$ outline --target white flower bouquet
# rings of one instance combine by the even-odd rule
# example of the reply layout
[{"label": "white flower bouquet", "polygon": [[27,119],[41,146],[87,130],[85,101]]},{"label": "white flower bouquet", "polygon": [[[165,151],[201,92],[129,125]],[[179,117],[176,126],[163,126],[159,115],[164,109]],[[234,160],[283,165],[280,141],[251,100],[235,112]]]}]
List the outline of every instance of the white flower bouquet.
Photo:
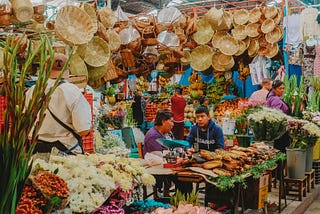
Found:
[{"label": "white flower bouquet", "polygon": [[285,114],[280,111],[273,109],[267,108],[263,108],[253,113],[252,113],[248,116],[249,126],[254,134],[255,140],[260,141],[273,141],[277,139],[283,135],[286,131],[286,122],[289,117]]},{"label": "white flower bouquet", "polygon": [[85,155],[69,156],[67,157],[51,156],[49,163],[39,159],[34,162],[39,163],[44,170],[56,171],[58,169],[57,175],[64,179],[67,183],[70,192],[69,201],[69,206],[73,212],[90,212],[102,205],[105,201],[117,187],[121,187],[122,190],[127,191],[131,189],[133,185],[138,185],[142,184],[147,185],[153,185],[155,181],[154,177],[146,172],[137,159],[126,158],[113,155],[103,155],[96,154],[87,156]]}]

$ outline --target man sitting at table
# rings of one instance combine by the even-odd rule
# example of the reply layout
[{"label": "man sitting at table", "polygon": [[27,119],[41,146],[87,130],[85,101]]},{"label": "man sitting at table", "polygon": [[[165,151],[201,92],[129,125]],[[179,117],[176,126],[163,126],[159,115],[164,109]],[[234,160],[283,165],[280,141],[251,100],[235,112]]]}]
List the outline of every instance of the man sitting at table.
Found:
[{"label": "man sitting at table", "polygon": [[208,107],[204,105],[200,105],[196,110],[195,114],[196,116],[196,123],[191,129],[189,136],[187,138],[187,142],[188,140],[195,151],[196,152],[197,152],[202,149],[211,151],[215,151],[215,150],[220,148],[225,149],[223,132],[220,126],[219,126],[210,118],[209,111]]}]

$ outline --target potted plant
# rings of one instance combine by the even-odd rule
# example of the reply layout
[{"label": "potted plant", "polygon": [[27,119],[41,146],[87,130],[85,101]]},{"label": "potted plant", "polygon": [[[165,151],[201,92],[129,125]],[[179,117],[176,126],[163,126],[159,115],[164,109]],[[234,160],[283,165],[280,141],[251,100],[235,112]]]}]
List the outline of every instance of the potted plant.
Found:
[{"label": "potted plant", "polygon": [[115,93],[115,89],[114,86],[111,86],[109,87],[102,93],[107,97],[108,103],[112,105],[116,103]]},{"label": "potted plant", "polygon": [[287,129],[292,140],[290,146],[286,149],[288,161],[288,173],[289,177],[296,178],[303,178],[306,171],[311,171],[312,167],[313,146],[314,146],[317,140],[320,136],[320,128],[313,123],[305,120],[295,119],[290,119],[287,123]]}]

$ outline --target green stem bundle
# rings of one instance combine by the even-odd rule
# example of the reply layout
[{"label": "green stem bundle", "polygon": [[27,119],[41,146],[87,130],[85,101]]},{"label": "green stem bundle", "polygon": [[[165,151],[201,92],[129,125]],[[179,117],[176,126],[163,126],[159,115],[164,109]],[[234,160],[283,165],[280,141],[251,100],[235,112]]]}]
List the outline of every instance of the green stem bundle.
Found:
[{"label": "green stem bundle", "polygon": [[[0,182],[0,213],[14,214],[17,205],[21,196],[25,182],[30,173],[32,166],[31,158],[37,139],[37,135],[45,116],[45,111],[50,100],[51,95],[57,86],[62,75],[56,81],[54,86],[47,90],[47,82],[49,78],[49,70],[51,70],[53,63],[53,54],[51,44],[47,37],[41,36],[40,45],[31,53],[31,44],[29,44],[25,61],[19,64],[17,57],[17,51],[21,42],[21,38],[18,44],[14,44],[14,38],[9,36],[5,42],[1,42],[0,45],[4,47],[4,76],[5,80],[3,85],[5,93],[6,105],[6,109],[4,115],[4,125],[0,131],[0,167],[1,171]],[[32,97],[28,105],[25,104],[26,100],[25,91],[25,78],[36,56],[40,56],[40,60],[38,77]],[[46,63],[47,56],[50,56],[50,60]]]}]

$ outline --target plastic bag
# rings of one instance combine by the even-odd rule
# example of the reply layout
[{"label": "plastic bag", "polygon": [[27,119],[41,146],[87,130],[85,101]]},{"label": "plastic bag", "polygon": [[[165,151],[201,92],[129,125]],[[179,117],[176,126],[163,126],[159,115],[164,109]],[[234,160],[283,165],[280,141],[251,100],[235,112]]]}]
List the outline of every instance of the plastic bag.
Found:
[{"label": "plastic bag", "polygon": [[140,38],[140,34],[139,34],[138,30],[137,30],[131,25],[128,26],[130,27],[123,29],[124,30],[120,31],[119,35],[120,35],[121,44],[127,44],[131,42],[136,40],[136,39]]},{"label": "plastic bag", "polygon": [[163,164],[163,159],[160,157],[154,154],[148,153],[146,153],[144,157],[144,158],[150,167],[151,166],[159,165]]},{"label": "plastic bag", "polygon": [[170,24],[179,19],[179,18],[182,14],[181,13],[177,8],[173,7],[168,7],[170,8],[164,8],[158,13],[157,18],[158,23],[163,24]]},{"label": "plastic bag", "polygon": [[127,15],[125,14],[120,6],[118,6],[115,12],[114,12],[117,19],[117,21],[129,21],[129,19]]},{"label": "plastic bag", "polygon": [[157,38],[158,42],[168,47],[178,47],[180,45],[180,41],[178,37],[175,33],[172,33],[167,31],[163,31],[160,33],[159,34]]},{"label": "plastic bag", "polygon": [[9,0],[0,0],[0,15],[8,13],[11,13],[11,4]]},{"label": "plastic bag", "polygon": [[258,56],[255,57],[249,65],[251,77],[252,79],[252,84],[255,85],[261,84],[263,78],[266,78],[266,68],[265,70],[266,62],[266,57],[258,55]]}]

